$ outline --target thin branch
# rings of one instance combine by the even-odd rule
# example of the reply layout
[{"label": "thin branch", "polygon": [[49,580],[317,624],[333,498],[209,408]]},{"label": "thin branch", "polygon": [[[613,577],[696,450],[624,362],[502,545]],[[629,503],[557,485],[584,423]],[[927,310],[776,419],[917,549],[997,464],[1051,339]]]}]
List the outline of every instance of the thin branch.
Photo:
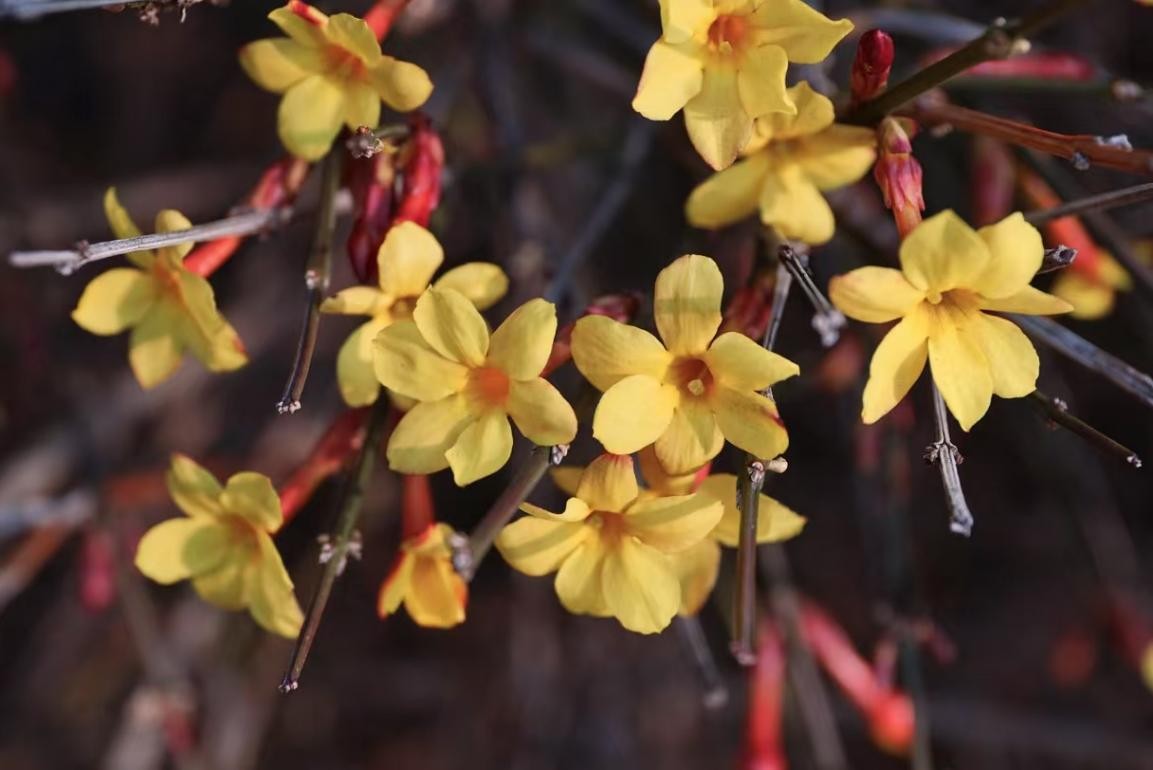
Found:
[{"label": "thin branch", "polygon": [[745,472],[738,478],[736,500],[739,513],[739,536],[736,560],[736,587],[733,610],[730,649],[738,662],[745,667],[756,664],[756,643],[755,634],[757,621],[756,594],[757,533],[759,513],[759,500],[764,484],[766,469],[765,464],[753,455],[745,454]]},{"label": "thin branch", "polygon": [[320,206],[314,239],[305,270],[304,281],[307,293],[307,302],[305,316],[292,369],[283,394],[276,407],[279,414],[293,414],[301,408],[301,400],[315,349],[320,319],[320,306],[329,289],[337,207],[337,194],[339,190],[342,152],[334,146],[325,158],[320,193]]},{"label": "thin branch", "polygon": [[937,432],[936,440],[926,448],[924,459],[928,462],[937,464],[940,470],[942,482],[946,495],[946,501],[950,516],[950,531],[966,537],[970,536],[974,521],[965,498],[958,471],[958,464],[963,461],[961,454],[951,440],[948,424],[948,415],[944,401],[935,383],[931,383]]},{"label": "thin branch", "polygon": [[1153,200],[1153,183],[1146,183],[1066,202],[1061,205],[1046,209],[1042,209],[1025,214],[1026,221],[1036,226],[1062,217],[1082,214],[1091,211],[1101,211]]},{"label": "thin branch", "polygon": [[374,405],[370,414],[364,441],[354,466],[346,480],[340,495],[339,513],[333,533],[325,543],[320,556],[325,567],[308,607],[301,633],[294,648],[288,669],[279,687],[281,693],[290,693],[298,688],[301,674],[313,644],[335,582],[346,566],[349,557],[357,555],[358,538],[355,529],[361,513],[365,489],[371,477],[390,405],[389,399],[382,396]]},{"label": "thin branch", "polygon": [[677,616],[676,621],[677,628],[692,657],[704,686],[703,703],[707,709],[714,710],[722,707],[728,702],[729,696],[728,689],[723,680],[703,629],[697,616]]},{"label": "thin branch", "polygon": [[1147,407],[1153,408],[1153,377],[1129,365],[1047,317],[1015,314],[1009,313],[1008,317],[1032,337],[1081,365],[1099,374],[1136,397]]},{"label": "thin branch", "polygon": [[1011,22],[1001,19],[996,20],[982,35],[953,53],[887,89],[873,99],[862,103],[843,118],[843,122],[859,125],[872,125],[889,113],[948,80],[985,61],[1006,58],[1027,48],[1027,38],[1068,12],[1088,3],[1090,0],[1053,0],[1048,4],[1022,19]]},{"label": "thin branch", "polygon": [[53,266],[62,274],[69,275],[82,266],[93,262],[138,251],[155,249],[191,242],[203,242],[225,237],[250,235],[282,226],[292,218],[292,208],[285,207],[265,210],[255,210],[174,232],[151,234],[90,244],[83,242],[77,244],[73,249],[13,252],[9,256],[9,264],[19,268]]},{"label": "thin branch", "polygon": [[462,537],[453,544],[453,567],[467,582],[471,580],[500,532],[516,513],[521,505],[544,477],[549,468],[561,464],[568,451],[570,445],[563,444],[554,446],[538,446],[534,448],[514,479],[493,504],[467,539]]},{"label": "thin branch", "polygon": [[1105,453],[1117,456],[1133,467],[1142,468],[1142,460],[1135,452],[1094,428],[1069,412],[1067,403],[1063,400],[1035,390],[1030,396],[1041,408],[1052,422],[1069,430]]},{"label": "thin branch", "polygon": [[1073,264],[1077,256],[1077,250],[1060,244],[1059,246],[1045,250],[1043,256],[1041,267],[1037,270],[1037,274],[1041,274],[1053,272],[1066,268]]},{"label": "thin branch", "polygon": [[[165,6],[182,11],[205,0],[16,0],[0,0],[0,19],[11,18],[22,21],[32,20],[48,14],[105,8],[119,8],[130,7],[145,13],[153,9]],[[212,0],[213,5],[224,5],[220,0]]]},{"label": "thin branch", "polygon": [[839,340],[840,330],[847,324],[844,315],[832,305],[817,286],[801,255],[788,245],[782,245],[778,251],[778,257],[792,275],[814,308],[815,313],[811,324],[820,337],[822,345],[827,348],[833,346]]}]

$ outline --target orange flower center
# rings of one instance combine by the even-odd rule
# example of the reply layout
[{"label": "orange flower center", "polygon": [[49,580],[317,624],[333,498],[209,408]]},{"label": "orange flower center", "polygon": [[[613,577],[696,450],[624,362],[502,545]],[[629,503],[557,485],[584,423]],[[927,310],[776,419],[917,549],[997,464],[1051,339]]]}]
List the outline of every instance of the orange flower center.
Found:
[{"label": "orange flower center", "polygon": [[713,389],[714,377],[704,361],[694,357],[682,357],[673,361],[667,375],[667,381],[677,387],[683,397],[699,398],[707,395]]},{"label": "orange flower center", "polygon": [[394,320],[411,320],[417,297],[403,297],[395,300],[388,309]]},{"label": "orange flower center", "polygon": [[973,291],[966,289],[954,289],[943,292],[928,291],[925,299],[932,305],[940,305],[945,307],[956,308],[960,310],[974,310],[979,309],[979,299]]},{"label": "orange flower center", "polygon": [[338,46],[328,45],[325,50],[328,72],[333,76],[345,80],[365,80],[366,70],[363,62],[352,53]]},{"label": "orange flower center", "polygon": [[712,50],[721,53],[738,52],[744,48],[749,39],[750,25],[748,18],[744,15],[722,14],[713,21],[707,33],[709,46]]},{"label": "orange flower center", "polygon": [[618,542],[626,533],[625,518],[623,514],[614,512],[594,510],[586,520],[588,524],[598,531],[599,538],[604,545],[610,546]]},{"label": "orange flower center", "polygon": [[503,409],[509,395],[510,383],[508,376],[500,369],[493,367],[481,367],[470,371],[469,378],[465,389],[466,397],[471,404],[482,407],[494,407]]},{"label": "orange flower center", "polygon": [[256,531],[251,522],[241,516],[233,514],[227,514],[223,517],[223,522],[229,532],[229,540],[233,548],[237,550],[243,550],[245,559],[255,563],[259,558],[260,550]]}]

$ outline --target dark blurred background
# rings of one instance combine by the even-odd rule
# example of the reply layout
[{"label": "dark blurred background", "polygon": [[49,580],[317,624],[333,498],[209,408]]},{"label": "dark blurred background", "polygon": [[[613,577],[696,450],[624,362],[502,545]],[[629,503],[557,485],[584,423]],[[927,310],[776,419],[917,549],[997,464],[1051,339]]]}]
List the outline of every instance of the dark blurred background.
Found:
[{"label": "dark blurred background", "polygon": [[[260,633],[246,614],[224,614],[199,602],[186,585],[163,590],[122,569],[134,537],[173,512],[161,482],[170,452],[188,453],[223,474],[250,468],[282,481],[342,409],[334,378],[335,352],[356,321],[328,316],[301,413],[281,418],[273,410],[291,363],[304,300],[301,274],[312,230],[308,217],[249,244],[212,278],[220,305],[247,343],[252,363],[236,373],[210,377],[192,360],[168,384],[143,393],[127,371],[126,338],[89,336],[68,318],[93,267],[72,276],[0,266],[0,768],[6,770],[205,768],[539,769],[736,767],[743,743],[746,676],[727,655],[725,591],[701,615],[730,697],[721,709],[705,708],[700,677],[675,626],[655,638],[632,635],[611,621],[570,616],[559,606],[550,581],[515,574],[493,557],[473,584],[467,623],[451,632],[417,629],[405,615],[378,622],[374,599],[397,542],[398,484],[387,472],[376,473],[363,522],[364,558],[340,580],[298,693],[285,697],[276,691],[291,645]],[[852,326],[832,353],[822,350],[799,295],[787,307],[778,350],[800,363],[804,375],[776,392],[792,438],[788,469],[767,491],[810,519],[804,534],[785,547],[797,586],[843,624],[864,657],[893,633],[893,608],[935,629],[956,651],[951,661],[921,654],[936,765],[943,768],[1153,767],[1153,695],[1135,663],[1153,628],[1153,594],[1146,575],[1153,537],[1150,477],[1050,426],[1030,402],[998,400],[971,434],[955,436],[967,460],[960,470],[977,523],[971,540],[950,535],[937,471],[920,460],[934,428],[924,381],[885,428],[863,431],[857,418],[861,384],[876,329]],[[432,224],[453,263],[485,259],[503,264],[514,285],[493,318],[543,289],[566,258],[576,270],[559,312],[567,321],[599,293],[650,289],[657,270],[686,250],[713,255],[733,288],[746,281],[755,259],[758,232],[751,224],[713,235],[686,228],[682,201],[707,170],[688,145],[681,120],[648,125],[628,107],[644,54],[659,30],[656,3],[642,0],[415,0],[384,49],[429,70],[437,89],[426,108],[445,138],[446,196]],[[234,0],[227,8],[200,4],[150,27],[131,14],[88,11],[0,24],[0,253],[108,239],[100,198],[110,184],[145,228],[158,208],[177,207],[197,223],[223,216],[281,153],[275,134],[276,97],[257,89],[238,68],[236,50],[248,40],[274,35],[270,0]],[[1127,134],[1135,146],[1153,146],[1150,101],[1116,105],[1104,91],[969,86],[953,91],[956,100],[1069,133]],[[1111,0],[1057,23],[1037,43],[1087,56],[1112,75],[1146,83],[1153,74],[1153,9]],[[1043,348],[1040,387],[1068,399],[1077,414],[1146,457],[1153,456],[1153,418],[1136,399]],[[894,261],[870,246],[895,236],[869,179],[833,198],[850,227],[811,258],[818,281],[866,262]],[[883,9],[908,25],[897,35],[899,72],[952,39],[1029,3],[948,2],[911,9],[935,12],[940,28],[895,3]],[[970,210],[972,144],[967,136],[922,134],[915,145],[925,169],[927,210]],[[1068,326],[1142,370],[1153,368],[1153,312],[1137,293],[1128,293],[1107,320]],[[337,484],[326,484],[280,540],[303,603],[317,579],[315,536],[329,528]],[[457,528],[469,530],[508,481],[508,471],[461,491],[436,478],[437,513]],[[909,762],[875,748],[859,713],[832,687],[831,699],[852,768],[897,768]],[[791,708],[787,720],[792,767],[814,766]],[[1077,178],[1087,192],[1111,189],[1137,180],[1092,169]],[[1117,215],[1135,239],[1153,233],[1146,206]],[[834,2],[823,10],[870,27],[875,8]],[[844,85],[854,43],[848,41],[829,64],[833,81]],[[366,0],[318,3],[328,12],[364,12]],[[568,395],[579,392],[570,366],[557,379]],[[572,458],[587,462],[595,449],[583,435]],[[351,284],[351,271],[339,261],[333,287]],[[557,493],[546,482],[532,499],[556,503]]]}]

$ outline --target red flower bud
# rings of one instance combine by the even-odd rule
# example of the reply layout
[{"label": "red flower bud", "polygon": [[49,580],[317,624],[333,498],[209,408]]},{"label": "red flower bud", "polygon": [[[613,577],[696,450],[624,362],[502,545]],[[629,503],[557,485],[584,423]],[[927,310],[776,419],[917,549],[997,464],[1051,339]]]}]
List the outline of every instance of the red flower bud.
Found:
[{"label": "red flower bud", "polygon": [[400,202],[396,214],[395,221],[412,221],[426,228],[430,218],[439,203],[441,191],[441,176],[444,165],[444,151],[439,135],[432,127],[429,119],[418,114],[412,118],[410,138],[406,146],[406,156],[401,168]]},{"label": "red flower bud", "polygon": [[745,286],[738,290],[725,310],[721,333],[734,331],[742,333],[757,341],[763,338],[771,317],[773,288],[771,282],[759,280],[753,284]]},{"label": "red flower bud", "polygon": [[107,608],[116,597],[115,564],[115,550],[111,535],[106,531],[98,529],[90,529],[85,533],[80,554],[80,595],[83,606],[91,612],[99,612]]},{"label": "red flower bud", "polygon": [[909,132],[900,120],[886,117],[877,127],[878,157],[874,170],[874,177],[882,192],[885,205],[892,210],[902,239],[921,222],[924,205],[922,190],[923,186],[921,165],[912,154],[911,138]]},{"label": "red flower bud", "polygon": [[287,7],[293,13],[314,26],[321,27],[324,23],[324,16],[319,10],[310,5],[305,3],[300,0],[290,0]]},{"label": "red flower bud", "polygon": [[379,153],[369,158],[351,159],[346,167],[345,181],[354,199],[354,211],[353,220],[346,248],[351,267],[358,281],[365,284],[375,284],[378,276],[378,251],[393,221],[394,205],[393,193],[395,177],[394,157],[388,153]]},{"label": "red flower bud", "polygon": [[304,461],[281,487],[279,491],[284,522],[290,521],[310,498],[322,481],[338,473],[344,466],[347,460],[363,445],[365,424],[369,409],[365,407],[345,411],[332,423]]},{"label": "red flower bud", "polygon": [[873,98],[883,91],[887,85],[894,58],[894,45],[891,36],[882,30],[874,29],[866,32],[861,36],[851,71],[851,89],[852,101],[854,105]]}]

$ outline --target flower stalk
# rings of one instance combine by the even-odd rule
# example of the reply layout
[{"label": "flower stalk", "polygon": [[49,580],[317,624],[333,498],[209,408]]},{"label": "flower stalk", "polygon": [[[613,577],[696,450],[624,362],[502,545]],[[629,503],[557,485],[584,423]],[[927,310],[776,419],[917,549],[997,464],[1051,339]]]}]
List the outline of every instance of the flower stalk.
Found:
[{"label": "flower stalk", "polygon": [[729,693],[720,672],[716,661],[697,615],[681,615],[676,618],[676,626],[685,645],[689,651],[702,682],[704,690],[702,701],[706,709],[713,710],[721,708],[728,702]]},{"label": "flower stalk", "polygon": [[1141,459],[1135,452],[1081,420],[1070,412],[1067,403],[1063,400],[1039,391],[1034,391],[1030,396],[1040,407],[1055,425],[1065,428],[1107,454],[1111,454],[1118,457],[1134,468],[1141,468],[1143,463]]},{"label": "flower stalk", "polygon": [[782,264],[786,267],[815,310],[812,322],[813,329],[817,331],[823,347],[830,348],[839,340],[841,330],[847,322],[844,315],[833,306],[816,284],[800,254],[790,246],[786,244],[779,247],[778,256]]},{"label": "flower stalk", "polygon": [[1153,200],[1153,183],[1145,183],[1070,201],[1048,208],[1042,209],[1025,214],[1025,220],[1036,226],[1068,216],[1078,215],[1092,211],[1103,211]]},{"label": "flower stalk", "polygon": [[304,461],[281,486],[279,492],[284,522],[288,523],[311,498],[315,491],[324,480],[340,472],[351,456],[363,446],[364,430],[369,414],[368,407],[345,410],[329,427]]},{"label": "flower stalk", "polygon": [[936,463],[940,470],[942,482],[946,495],[946,501],[950,516],[950,530],[965,537],[970,537],[974,520],[967,503],[958,473],[958,464],[964,460],[957,447],[952,443],[948,423],[948,415],[943,398],[935,383],[931,384],[937,433],[936,440],[925,449],[924,458],[928,463]]}]

